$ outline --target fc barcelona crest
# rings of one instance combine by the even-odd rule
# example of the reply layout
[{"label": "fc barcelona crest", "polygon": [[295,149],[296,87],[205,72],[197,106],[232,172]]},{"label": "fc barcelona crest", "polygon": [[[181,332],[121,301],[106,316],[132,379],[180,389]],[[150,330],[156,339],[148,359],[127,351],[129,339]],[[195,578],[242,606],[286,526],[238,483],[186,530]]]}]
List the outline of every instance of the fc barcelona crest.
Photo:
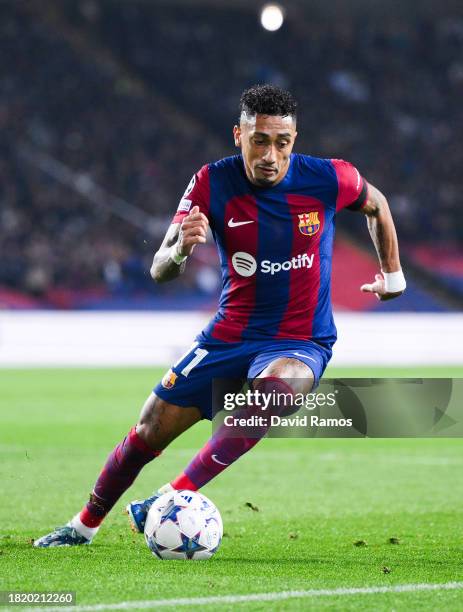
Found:
[{"label": "fc barcelona crest", "polygon": [[314,211],[306,213],[299,214],[299,229],[302,234],[306,235],[311,236],[315,234],[319,231],[320,227],[320,221],[318,215],[318,211]]},{"label": "fc barcelona crest", "polygon": [[169,369],[167,373],[164,376],[161,382],[162,386],[167,389],[171,389],[175,384],[177,377],[177,375],[171,370],[173,369]]}]

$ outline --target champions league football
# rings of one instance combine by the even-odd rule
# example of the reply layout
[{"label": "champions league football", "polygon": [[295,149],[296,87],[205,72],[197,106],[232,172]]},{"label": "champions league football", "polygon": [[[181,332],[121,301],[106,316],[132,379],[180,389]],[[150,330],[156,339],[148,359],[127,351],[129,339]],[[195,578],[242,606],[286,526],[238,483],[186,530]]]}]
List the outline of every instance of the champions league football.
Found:
[{"label": "champions league football", "polygon": [[205,496],[197,492],[184,490],[169,492],[158,498],[150,508],[145,526],[144,535],[147,544],[153,555],[159,559],[183,559],[203,560],[212,557],[219,548],[223,534],[223,526],[221,516],[216,506]]}]

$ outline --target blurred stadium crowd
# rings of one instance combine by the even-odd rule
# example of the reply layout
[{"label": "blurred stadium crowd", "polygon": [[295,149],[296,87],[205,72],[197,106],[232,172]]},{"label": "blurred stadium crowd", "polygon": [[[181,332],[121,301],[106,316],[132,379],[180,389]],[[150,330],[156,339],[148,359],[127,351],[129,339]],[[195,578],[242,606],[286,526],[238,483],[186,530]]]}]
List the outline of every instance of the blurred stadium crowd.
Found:
[{"label": "blurred stadium crowd", "polygon": [[[149,278],[149,264],[191,174],[207,162],[233,153],[231,135],[241,90],[257,82],[271,82],[293,90],[299,102],[300,117],[297,150],[323,157],[342,157],[355,163],[365,176],[387,194],[398,226],[402,252],[416,275],[454,295],[463,295],[463,209],[458,199],[463,191],[463,108],[463,18],[451,17],[442,8],[437,14],[379,18],[367,11],[348,13],[340,21],[299,7],[275,34],[260,29],[255,10],[221,7],[158,2],[95,0],[35,3],[30,0],[13,0],[0,3],[0,125],[2,131],[0,165],[0,303],[11,306],[44,305],[61,307],[125,303],[147,297],[162,305],[179,293],[191,296],[190,306],[216,293],[219,282],[213,246],[197,250],[195,260],[179,283],[158,289]],[[362,218],[347,213],[337,222],[342,236],[362,252],[369,238]],[[114,196],[146,212],[147,224],[133,224],[111,205]],[[97,202],[88,200],[85,185],[98,184],[106,193]],[[62,184],[69,171],[74,186]]]}]

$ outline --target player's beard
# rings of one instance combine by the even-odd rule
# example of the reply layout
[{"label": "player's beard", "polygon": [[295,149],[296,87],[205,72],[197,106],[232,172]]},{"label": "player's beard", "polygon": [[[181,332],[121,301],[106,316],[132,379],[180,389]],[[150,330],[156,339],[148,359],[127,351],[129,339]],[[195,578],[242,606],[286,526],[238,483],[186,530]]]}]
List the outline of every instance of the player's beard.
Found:
[{"label": "player's beard", "polygon": [[[290,158],[286,157],[282,162],[280,167],[270,166],[266,166],[259,164],[255,166],[254,176],[254,180],[257,185],[263,187],[271,187],[281,182],[285,177],[289,167]],[[275,170],[275,172],[268,176],[256,176],[256,174],[260,174],[261,168],[267,168]]]},{"label": "player's beard", "polygon": [[255,181],[258,186],[263,187],[271,187],[275,182],[275,180],[272,180],[264,178],[256,178]]},{"label": "player's beard", "polygon": [[[280,179],[280,173],[278,169],[272,168],[272,169],[276,170],[274,173],[268,176],[258,176],[254,175],[254,179],[257,185],[264,187],[272,186],[274,184]],[[256,169],[257,172],[262,169],[259,165]]]}]

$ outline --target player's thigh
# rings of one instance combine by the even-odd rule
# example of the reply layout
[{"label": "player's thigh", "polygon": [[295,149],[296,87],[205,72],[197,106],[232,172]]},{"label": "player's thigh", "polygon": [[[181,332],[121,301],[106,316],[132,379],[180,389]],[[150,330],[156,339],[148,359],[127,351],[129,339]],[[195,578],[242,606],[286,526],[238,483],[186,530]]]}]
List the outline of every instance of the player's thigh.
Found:
[{"label": "player's thigh", "polygon": [[194,406],[187,407],[183,406],[178,406],[168,402],[159,397],[153,392],[147,399],[142,409],[137,426],[137,434],[154,450],[163,450],[168,444],[182,433],[188,429],[202,418],[200,410]]},{"label": "player's thigh", "polygon": [[315,380],[313,371],[308,365],[297,359],[288,357],[279,357],[270,362],[255,378],[273,378],[280,379],[286,382],[295,393],[309,393],[313,388]]}]

